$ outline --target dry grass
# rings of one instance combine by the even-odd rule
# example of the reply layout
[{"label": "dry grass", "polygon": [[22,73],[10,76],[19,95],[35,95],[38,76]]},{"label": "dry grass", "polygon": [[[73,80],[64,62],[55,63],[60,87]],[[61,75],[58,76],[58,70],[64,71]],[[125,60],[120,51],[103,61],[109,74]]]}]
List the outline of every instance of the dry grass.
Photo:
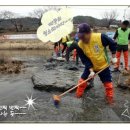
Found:
[{"label": "dry grass", "polygon": [[0,50],[31,50],[40,49],[38,50],[42,49],[47,50],[53,49],[53,44],[48,42],[49,43],[44,43],[39,40],[1,40],[0,43]]}]

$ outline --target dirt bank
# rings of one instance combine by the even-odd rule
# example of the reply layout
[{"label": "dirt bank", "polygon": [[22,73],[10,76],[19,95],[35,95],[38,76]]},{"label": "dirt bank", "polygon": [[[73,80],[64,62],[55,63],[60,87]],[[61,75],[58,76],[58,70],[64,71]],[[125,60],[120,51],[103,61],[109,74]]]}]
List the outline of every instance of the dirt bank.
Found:
[{"label": "dirt bank", "polygon": [[22,70],[23,72],[23,70],[25,66],[24,66],[22,61],[14,60],[5,61],[4,59],[0,59],[0,73],[5,74],[10,74],[14,73],[17,74],[21,72]]},{"label": "dirt bank", "polygon": [[0,50],[33,50],[37,49],[40,50],[44,49],[45,50],[49,50],[53,49],[53,43],[47,42],[49,43],[44,43],[39,40],[30,39],[28,40],[1,40],[0,43]]}]

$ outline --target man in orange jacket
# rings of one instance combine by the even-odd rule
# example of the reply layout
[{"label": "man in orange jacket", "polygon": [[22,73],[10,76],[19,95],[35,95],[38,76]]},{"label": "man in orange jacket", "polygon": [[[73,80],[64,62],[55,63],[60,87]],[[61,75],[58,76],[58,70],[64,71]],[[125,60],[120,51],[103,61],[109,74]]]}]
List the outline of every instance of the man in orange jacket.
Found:
[{"label": "man in orange jacket", "polygon": [[[81,83],[89,77],[93,77],[95,74],[95,72],[97,72],[101,70],[109,65],[109,62],[108,57],[106,53],[106,47],[109,46],[109,48],[112,54],[112,59],[111,61],[114,65],[117,61],[117,58],[115,57],[116,49],[116,43],[111,39],[104,34],[98,33],[92,33],[89,25],[85,23],[79,25],[78,30],[79,41],[77,45],[77,51],[82,62],[85,66],[85,69],[78,83],[80,84]],[[111,74],[109,68],[107,68],[99,74],[99,76],[101,80],[104,85],[106,93],[106,99],[108,103],[112,103],[113,101],[113,87]],[[76,95],[78,98],[82,97],[83,94],[88,84],[89,83],[85,82],[78,87],[76,91]]]}]

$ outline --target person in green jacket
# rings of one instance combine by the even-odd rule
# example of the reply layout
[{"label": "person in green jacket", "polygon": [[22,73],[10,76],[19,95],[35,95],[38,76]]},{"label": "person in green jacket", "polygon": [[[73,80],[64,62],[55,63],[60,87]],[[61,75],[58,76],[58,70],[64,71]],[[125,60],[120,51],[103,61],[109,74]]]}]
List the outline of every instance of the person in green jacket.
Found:
[{"label": "person in green jacket", "polygon": [[130,44],[130,28],[128,28],[129,24],[129,21],[125,20],[124,22],[123,20],[121,27],[117,29],[116,33],[115,34],[113,39],[117,41],[117,47],[116,56],[118,60],[118,61],[114,69],[115,71],[119,71],[119,67],[120,63],[121,52],[123,51],[124,57],[125,66],[125,70],[129,70],[128,59],[128,44]]}]

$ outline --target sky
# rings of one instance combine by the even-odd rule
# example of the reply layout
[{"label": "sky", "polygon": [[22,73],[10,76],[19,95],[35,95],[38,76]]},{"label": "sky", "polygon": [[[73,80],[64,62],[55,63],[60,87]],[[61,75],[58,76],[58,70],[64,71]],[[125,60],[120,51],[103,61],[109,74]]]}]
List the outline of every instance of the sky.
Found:
[{"label": "sky", "polygon": [[[104,12],[106,11],[117,10],[117,11],[119,14],[118,18],[116,19],[121,20],[122,20],[124,15],[124,11],[126,10],[126,18],[129,13],[130,15],[129,11],[130,13],[130,6],[128,9],[128,6],[68,6],[72,8],[73,14],[74,16],[81,15],[86,16],[90,16],[101,19]],[[5,10],[11,11],[16,13],[20,15],[21,16],[28,16],[30,12],[31,12],[36,9],[42,8],[43,9],[48,7],[46,6],[0,6],[0,11]]]}]

